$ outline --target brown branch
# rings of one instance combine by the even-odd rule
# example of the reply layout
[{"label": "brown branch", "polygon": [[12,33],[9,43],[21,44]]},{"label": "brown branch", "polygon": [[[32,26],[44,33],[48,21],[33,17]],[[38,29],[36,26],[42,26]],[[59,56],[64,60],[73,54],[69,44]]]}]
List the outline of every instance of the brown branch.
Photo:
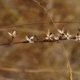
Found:
[{"label": "brown branch", "polygon": [[[54,40],[42,40],[32,41],[35,43],[45,43],[54,42],[67,41],[67,39],[65,38],[61,38],[63,39],[56,40],[52,39]],[[0,44],[0,46],[4,46],[5,44],[5,46],[9,45],[22,44],[30,43],[31,42],[24,40],[26,41],[14,42],[4,43]],[[73,37],[69,40],[74,40],[75,42],[76,37]]]}]

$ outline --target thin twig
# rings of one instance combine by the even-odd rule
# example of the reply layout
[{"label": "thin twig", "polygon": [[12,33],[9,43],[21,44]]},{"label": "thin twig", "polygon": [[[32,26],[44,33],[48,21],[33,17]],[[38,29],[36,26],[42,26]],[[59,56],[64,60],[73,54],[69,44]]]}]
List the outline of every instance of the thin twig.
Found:
[{"label": "thin twig", "polygon": [[[64,45],[62,45],[65,52],[63,53],[65,56],[67,61],[67,66],[69,70],[70,78],[70,80],[73,80],[72,70],[69,59],[68,60],[67,54],[66,56],[67,52],[65,48]],[[66,54],[64,54],[65,53],[66,51]]]},{"label": "thin twig", "polygon": [[[37,40],[32,42],[35,43],[42,43],[55,42],[66,41],[68,39],[66,38],[61,38],[63,39],[59,39],[59,41],[57,40],[52,39],[54,40],[44,40],[46,39],[42,40]],[[11,38],[11,42],[7,43],[4,43],[0,44],[0,46],[4,46],[5,44],[5,46],[9,45],[22,44],[27,43],[31,43],[25,40],[23,41],[18,42],[20,41],[16,42],[12,42],[13,40]],[[75,42],[75,37],[73,37],[69,40],[74,40]]]}]

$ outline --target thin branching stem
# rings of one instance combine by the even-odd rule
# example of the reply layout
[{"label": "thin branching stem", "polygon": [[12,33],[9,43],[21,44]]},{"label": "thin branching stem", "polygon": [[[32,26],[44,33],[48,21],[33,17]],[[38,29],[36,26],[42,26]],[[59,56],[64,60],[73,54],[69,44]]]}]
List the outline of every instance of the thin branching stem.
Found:
[{"label": "thin branching stem", "polygon": [[[67,55],[66,55],[67,53],[66,49],[65,49],[64,45],[62,45],[65,52],[62,54],[64,54],[66,58],[67,62],[67,66],[69,70],[70,78],[70,80],[73,80],[72,70],[69,59],[68,59]],[[66,53],[65,55],[64,53],[65,53]]]},{"label": "thin branching stem", "polygon": [[[68,39],[66,38],[61,38],[63,39],[55,40],[56,39],[50,40],[44,40],[46,39],[42,40],[38,40],[32,42],[34,43],[44,43],[53,42],[57,42],[66,41]],[[13,42],[13,39],[10,39],[12,40],[8,43],[4,43],[0,44],[0,46],[4,46],[5,44],[5,46],[9,45],[22,44],[26,43],[30,43],[30,42],[25,40],[23,41],[18,42],[20,41],[17,42]],[[76,38],[74,37],[73,37],[69,40],[73,40],[76,41],[74,39]]]}]

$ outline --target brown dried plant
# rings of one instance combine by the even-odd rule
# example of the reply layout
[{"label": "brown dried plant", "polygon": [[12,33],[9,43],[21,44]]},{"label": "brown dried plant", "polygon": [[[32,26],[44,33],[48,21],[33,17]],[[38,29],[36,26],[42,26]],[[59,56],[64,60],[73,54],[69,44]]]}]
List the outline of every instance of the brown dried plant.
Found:
[{"label": "brown dried plant", "polygon": [[[68,32],[66,32],[63,30],[58,29],[57,25],[56,24],[57,22],[54,22],[54,21],[50,15],[49,14],[47,10],[40,2],[36,0],[31,0],[34,2],[39,5],[48,16],[50,19],[57,32],[58,33],[51,33],[49,29],[48,30],[46,33],[46,35],[43,40],[39,40],[39,36],[35,35],[32,35],[31,37],[27,35],[24,37],[26,37],[25,40],[19,42],[19,41],[14,42],[13,40],[14,40],[16,36],[17,38],[16,34],[16,31],[13,31],[13,33],[8,32],[8,33],[11,38],[10,42],[8,43],[1,43],[0,46],[9,45],[21,44],[24,43],[22,44],[30,43],[34,43],[32,44],[37,43],[41,43],[45,42],[43,43],[50,42],[59,42],[57,43],[61,44],[62,47],[64,51],[64,53],[63,53],[66,59],[68,70],[55,70],[51,69],[47,70],[46,69],[30,70],[24,69],[20,70],[22,69],[8,68],[2,68],[1,66],[0,70],[10,71],[15,72],[26,72],[27,74],[27,72],[31,73],[46,72],[60,72],[58,71],[62,72],[60,71],[64,72],[67,71],[65,72],[69,72],[69,76],[70,80],[73,80],[73,73],[80,74],[78,71],[73,71],[71,67],[71,65],[69,59],[66,54],[68,53],[65,48],[64,43],[63,45],[63,40],[71,40],[78,41],[79,43],[80,39],[80,34],[78,33],[74,36]],[[30,24],[21,24],[24,25],[31,25],[31,23]],[[40,23],[32,23],[33,24],[42,24]],[[43,22],[45,23],[41,23],[43,24],[47,24],[47,22]],[[80,28],[78,28],[79,33],[80,32]],[[64,22],[60,22],[59,23],[66,23]],[[80,23],[78,22],[72,22],[75,23]],[[18,26],[22,26],[20,25],[15,25]],[[13,25],[14,27],[16,26],[14,25]],[[67,23],[69,23],[68,21]]]}]

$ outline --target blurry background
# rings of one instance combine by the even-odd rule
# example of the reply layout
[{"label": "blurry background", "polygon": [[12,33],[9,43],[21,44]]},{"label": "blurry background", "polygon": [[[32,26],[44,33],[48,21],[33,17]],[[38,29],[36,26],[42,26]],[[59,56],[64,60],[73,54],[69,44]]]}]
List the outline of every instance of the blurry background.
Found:
[{"label": "blurry background", "polygon": [[[67,62],[65,56],[62,54],[66,54],[68,56],[73,72],[73,80],[80,80],[80,42],[70,41],[63,41],[66,51],[66,53],[63,49],[61,43],[46,43],[28,44],[9,45],[4,46],[0,46],[0,80],[69,80],[69,71],[67,67]],[[0,43],[5,43],[9,42],[11,38],[7,33],[9,30],[9,32],[13,32],[15,30],[17,31],[17,35],[19,35],[15,38],[14,42],[16,41],[20,41],[25,40],[25,36],[27,35],[31,36],[36,34],[36,35],[40,36],[40,39],[44,39],[46,33],[49,28],[53,33],[57,33],[56,29],[55,28],[50,19],[43,9],[36,3],[31,0],[0,0]],[[55,22],[80,22],[80,0],[38,0],[47,10],[49,14]],[[80,23],[56,23],[57,27],[60,29],[69,30],[70,33],[74,35],[79,31],[77,30],[80,25]]]}]

